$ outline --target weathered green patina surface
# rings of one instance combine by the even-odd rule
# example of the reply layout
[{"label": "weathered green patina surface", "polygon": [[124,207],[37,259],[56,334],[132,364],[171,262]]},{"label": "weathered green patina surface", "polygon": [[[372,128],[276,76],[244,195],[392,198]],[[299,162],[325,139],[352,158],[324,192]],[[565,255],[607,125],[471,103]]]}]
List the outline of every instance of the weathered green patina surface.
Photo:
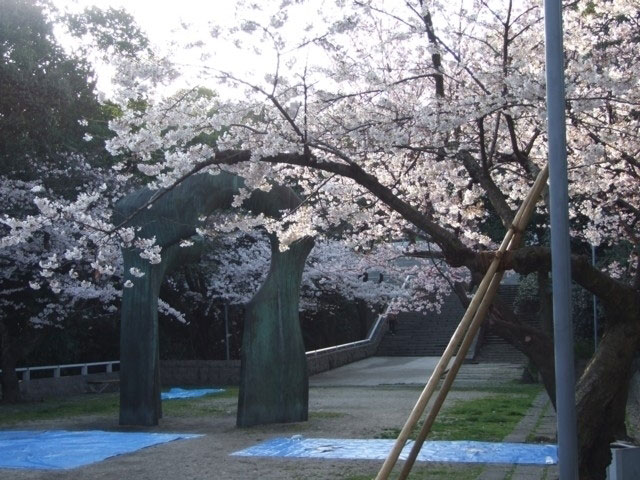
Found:
[{"label": "weathered green patina surface", "polygon": [[298,316],[300,283],[306,258],[313,246],[311,239],[299,241],[284,252],[280,252],[276,241],[271,239],[272,252],[270,270],[263,285],[246,307],[242,349],[241,378],[237,417],[237,426],[248,426],[265,423],[280,423],[308,420],[308,378],[305,351]]},{"label": "weathered green patina surface", "polygon": [[[156,244],[162,246],[162,261],[154,265],[141,258],[137,249],[123,250],[125,274],[125,281],[131,280],[133,287],[124,288],[122,303],[120,425],[156,425],[161,415],[157,311],[159,290],[164,275],[175,266],[197,258],[200,243],[186,249],[178,245],[183,239],[193,239],[198,218],[215,210],[229,208],[234,196],[244,184],[242,178],[227,172],[216,175],[203,174],[190,177],[155,201],[150,208],[142,208],[155,193],[145,188],[126,197],[116,205],[115,222],[139,228],[138,237],[156,239]],[[294,244],[286,252],[280,252],[276,240],[271,238],[272,258],[270,270],[264,284],[247,306],[242,352],[241,382],[237,423],[243,426],[265,423],[307,420],[308,410],[308,380],[304,347],[298,319],[299,293],[302,272],[306,258],[313,245],[312,239],[304,239]],[[290,188],[275,185],[269,192],[255,191],[243,206],[250,211],[276,217],[300,204],[300,200]],[[146,274],[138,279],[129,273],[133,266]]]}]

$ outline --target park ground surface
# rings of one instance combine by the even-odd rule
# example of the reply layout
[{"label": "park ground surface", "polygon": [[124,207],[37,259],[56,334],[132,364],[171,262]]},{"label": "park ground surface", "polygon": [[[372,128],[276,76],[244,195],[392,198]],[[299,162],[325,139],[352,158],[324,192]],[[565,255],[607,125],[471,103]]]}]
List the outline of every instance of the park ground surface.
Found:
[{"label": "park ground surface", "polygon": [[[373,478],[381,465],[381,461],[242,457],[229,456],[234,452],[275,437],[301,436],[312,438],[394,438],[412,409],[435,363],[431,358],[373,358],[312,377],[310,391],[310,417],[308,422],[262,426],[237,429],[235,425],[237,390],[231,388],[224,395],[213,395],[197,399],[164,402],[165,415],[157,428],[123,428],[117,425],[118,395],[113,393],[94,394],[15,407],[0,406],[0,429],[51,429],[169,432],[205,434],[198,438],[167,443],[111,458],[88,466],[67,470],[16,470],[0,469],[0,479],[22,480],[137,479],[171,480],[194,479],[283,479],[326,479],[363,480]],[[522,367],[498,364],[464,365],[448,399],[432,438],[553,443],[555,434],[554,415],[547,397],[540,387],[516,383],[522,372]],[[509,479],[557,479],[557,468],[505,465],[417,463],[409,479],[486,480]]]}]

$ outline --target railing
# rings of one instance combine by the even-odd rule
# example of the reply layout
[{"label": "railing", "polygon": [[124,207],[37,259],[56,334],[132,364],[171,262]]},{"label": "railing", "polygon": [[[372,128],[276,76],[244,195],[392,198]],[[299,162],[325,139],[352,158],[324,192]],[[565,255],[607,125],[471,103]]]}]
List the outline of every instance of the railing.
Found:
[{"label": "railing", "polygon": [[[21,381],[27,381],[31,380],[31,372],[53,371],[52,377],[57,378],[64,376],[79,375],[72,373],[64,375],[60,374],[63,370],[76,369],[80,369],[80,375],[85,376],[89,374],[89,367],[95,368],[104,367],[103,372],[110,373],[114,371],[114,366],[119,366],[121,361],[108,361],[104,362],[99,362],[68,364],[58,365],[27,367],[17,368],[15,371],[22,374]],[[387,313],[386,311],[382,314],[380,314],[365,339],[348,343],[306,352],[307,357],[314,357],[319,355],[361,347],[369,344],[373,342],[381,332],[386,320]],[[90,372],[93,373],[103,373],[101,372]]]},{"label": "railing", "polygon": [[[46,366],[27,367],[17,368],[15,372],[22,373],[21,380],[26,381],[31,380],[31,373],[38,371],[53,371],[53,378],[57,378],[61,376],[69,376],[67,375],[61,375],[61,370],[76,369],[80,368],[80,375],[85,376],[89,374],[89,368],[96,369],[102,369],[99,367],[105,367],[103,372],[90,372],[93,373],[110,373],[114,371],[114,366],[119,366],[121,361],[107,361],[105,362],[96,362],[58,365]],[[0,374],[3,372],[0,369]]]},{"label": "railing", "polygon": [[[365,339],[306,352],[307,358],[313,358],[323,354],[327,354],[362,347],[373,343],[381,334],[389,313],[390,305],[387,305],[385,311],[379,315]],[[114,372],[113,367],[117,365],[119,367],[121,361],[108,361],[104,362],[100,362],[69,364],[48,366],[26,367],[16,369],[16,372],[22,373],[22,380],[27,381],[31,380],[31,372],[52,370],[54,378],[60,378],[62,369],[63,370],[80,368],[80,375],[85,376],[89,374],[89,367],[105,367],[104,372],[109,373]],[[406,277],[403,283],[403,288],[406,283],[409,277]],[[91,372],[94,373],[104,373],[102,372]],[[63,376],[69,376],[74,374],[72,374]]]},{"label": "railing", "polygon": [[[391,308],[391,301],[386,307],[383,313],[380,314],[371,329],[370,329],[366,338],[362,340],[324,348],[306,352],[307,357],[313,357],[322,354],[329,353],[361,347],[373,343],[382,333],[382,329],[385,324]],[[401,288],[404,289],[410,277],[408,275],[404,280]]]},{"label": "railing", "polygon": [[307,357],[313,357],[318,355],[356,348],[370,344],[374,341],[381,332],[382,328],[385,323],[387,315],[386,310],[385,313],[379,315],[376,321],[370,330],[366,338],[361,340],[334,346],[324,348],[306,352]]},{"label": "railing", "polygon": [[[85,376],[89,374],[89,368],[96,369],[100,367],[105,367],[101,372],[90,372],[93,373],[110,373],[114,371],[114,366],[119,366],[121,361],[107,361],[103,362],[99,362],[68,364],[58,365],[27,367],[17,368],[16,372],[21,373],[22,382],[31,380],[32,372],[53,371],[52,377],[57,378],[64,376],[78,375],[78,373],[69,373],[65,375],[60,374],[63,370],[76,369],[80,369],[79,375]],[[365,346],[374,342],[381,333],[382,329],[385,324],[387,316],[388,308],[384,313],[380,314],[365,339],[306,352],[307,357],[315,357],[319,355],[331,353]]]}]

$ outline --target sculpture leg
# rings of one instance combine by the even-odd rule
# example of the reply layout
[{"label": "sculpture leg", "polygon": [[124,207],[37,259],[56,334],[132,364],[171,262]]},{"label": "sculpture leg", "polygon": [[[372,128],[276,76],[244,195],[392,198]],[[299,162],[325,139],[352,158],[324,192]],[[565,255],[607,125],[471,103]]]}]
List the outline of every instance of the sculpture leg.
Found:
[{"label": "sculpture leg", "polygon": [[[125,278],[134,282],[133,287],[123,289],[121,322],[120,407],[120,425],[157,425],[162,415],[160,397],[158,325],[157,320],[158,298],[159,290],[165,270],[165,262],[153,266],[139,256],[137,251],[124,251]],[[129,275],[130,267],[136,267],[146,274],[138,279]]]},{"label": "sculpture leg", "polygon": [[312,240],[304,240],[293,245],[285,252],[279,252],[277,245],[272,240],[272,256],[270,270],[265,283],[247,306],[246,310],[241,361],[241,375],[237,419],[237,426],[249,426],[259,424],[304,421],[308,419],[308,377],[305,350],[299,322],[299,291],[305,260],[313,245]]}]

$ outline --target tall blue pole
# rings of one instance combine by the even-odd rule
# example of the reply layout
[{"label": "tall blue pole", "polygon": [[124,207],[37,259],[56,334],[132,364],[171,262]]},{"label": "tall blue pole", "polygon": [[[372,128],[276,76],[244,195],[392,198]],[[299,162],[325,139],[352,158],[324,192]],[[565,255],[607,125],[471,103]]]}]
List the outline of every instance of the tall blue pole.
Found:
[{"label": "tall blue pole", "polygon": [[[597,299],[596,295],[593,295],[592,304],[593,302],[593,314],[594,336],[594,353],[597,349],[598,345],[598,329],[597,306]],[[595,269],[596,265],[596,249],[595,245],[591,245],[592,253],[592,265]]]},{"label": "tall blue pole", "polygon": [[550,173],[550,202],[553,302],[556,386],[556,400],[559,470],[561,480],[577,480],[577,435],[575,405],[575,383],[573,341],[573,330],[571,312],[571,283],[568,208],[568,191],[566,143],[564,69],[562,15],[562,0],[545,0],[546,91],[547,95],[548,142]]}]

